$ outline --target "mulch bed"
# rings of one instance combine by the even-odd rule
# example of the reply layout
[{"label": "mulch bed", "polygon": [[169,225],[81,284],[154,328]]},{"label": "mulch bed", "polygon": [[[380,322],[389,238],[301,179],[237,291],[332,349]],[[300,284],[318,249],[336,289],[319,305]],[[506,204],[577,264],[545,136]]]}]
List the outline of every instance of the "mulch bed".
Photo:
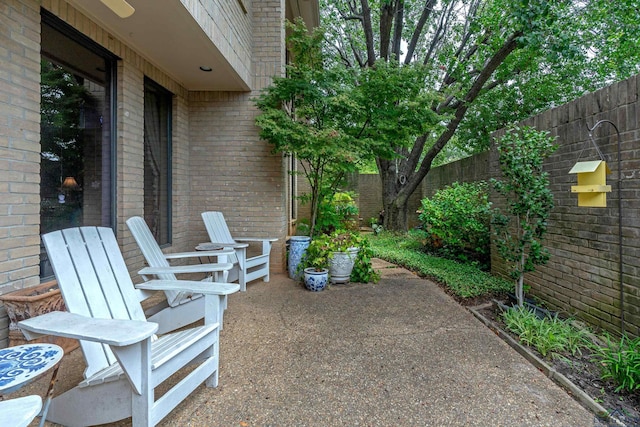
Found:
[{"label": "mulch bed", "polygon": [[[532,347],[524,346],[532,353],[563,375],[608,411],[613,416],[627,425],[640,425],[640,393],[615,393],[615,386],[612,382],[600,379],[600,367],[588,350],[583,350],[582,354],[573,355],[569,354],[553,357],[544,357]],[[499,314],[500,311],[496,303],[486,303],[473,308],[500,329],[504,331],[517,340],[517,336],[507,330]]]}]

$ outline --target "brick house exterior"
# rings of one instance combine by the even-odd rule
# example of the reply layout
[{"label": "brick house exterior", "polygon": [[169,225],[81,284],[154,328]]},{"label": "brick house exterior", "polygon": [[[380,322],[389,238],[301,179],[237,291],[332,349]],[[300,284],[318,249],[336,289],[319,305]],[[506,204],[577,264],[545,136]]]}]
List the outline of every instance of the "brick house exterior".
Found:
[{"label": "brick house exterior", "polygon": [[[129,1],[136,9],[137,19],[166,8],[165,15],[148,15],[145,22],[156,20],[157,42],[135,38],[143,30],[116,16],[97,0],[8,0],[0,3],[0,183],[0,295],[40,283],[40,74],[42,13],[50,14],[117,57],[116,87],[115,184],[115,231],[131,273],[143,267],[143,259],[125,224],[126,218],[143,213],[143,191],[144,81],[147,76],[172,94],[171,135],[172,199],[171,244],[165,251],[185,251],[207,238],[199,213],[206,210],[223,210],[233,232],[251,236],[280,237],[272,252],[272,272],[284,272],[285,242],[290,211],[285,160],[281,156],[270,154],[270,146],[260,139],[254,121],[257,111],[251,99],[275,76],[283,74],[286,55],[283,19],[302,15],[309,25],[319,25],[318,1],[260,0],[164,0],[156,2]],[[208,77],[186,69],[185,62],[204,52],[204,60],[214,59],[214,70]],[[177,38],[193,35],[194,43],[175,47],[161,41],[163,33]],[[6,346],[7,316],[0,310],[0,347]],[[174,54],[176,61],[164,57]]]}]

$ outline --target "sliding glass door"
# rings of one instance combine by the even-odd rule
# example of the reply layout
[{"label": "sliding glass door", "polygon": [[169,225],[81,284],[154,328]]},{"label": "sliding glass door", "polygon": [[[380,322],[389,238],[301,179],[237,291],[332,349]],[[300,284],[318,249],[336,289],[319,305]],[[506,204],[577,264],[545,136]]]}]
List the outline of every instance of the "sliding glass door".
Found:
[{"label": "sliding glass door", "polygon": [[[112,126],[113,122],[112,97],[113,58],[53,17],[43,13],[41,53],[41,146],[40,233],[76,226],[89,225],[112,226],[114,215],[113,197],[114,191],[112,172],[113,161]],[[53,275],[47,259],[46,252],[41,250],[41,278]]]}]

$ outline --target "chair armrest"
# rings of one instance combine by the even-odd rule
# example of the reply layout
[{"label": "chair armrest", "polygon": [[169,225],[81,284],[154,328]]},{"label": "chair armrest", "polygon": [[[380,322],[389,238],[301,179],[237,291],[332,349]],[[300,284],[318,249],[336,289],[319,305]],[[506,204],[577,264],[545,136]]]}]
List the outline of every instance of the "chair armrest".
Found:
[{"label": "chair armrest", "polygon": [[40,412],[42,405],[42,398],[38,395],[30,395],[22,397],[0,401],[0,425],[9,426],[27,426]]},{"label": "chair armrest", "polygon": [[[225,248],[247,248],[249,244],[245,243],[226,243],[212,242],[208,244],[214,245],[221,246]],[[203,252],[198,252],[201,253],[205,253]]]},{"label": "chair armrest", "polygon": [[141,275],[153,274],[151,275],[164,274],[196,273],[203,273],[214,272],[227,271],[234,267],[232,263],[218,263],[214,264],[205,264],[183,265],[163,267],[146,267],[137,272]]},{"label": "chair armrest", "polygon": [[187,258],[215,256],[227,255],[231,255],[235,253],[232,249],[221,249],[219,250],[198,251],[192,252],[172,253],[164,254],[166,259],[174,259]]},{"label": "chair armrest", "polygon": [[173,291],[198,293],[208,295],[228,295],[237,292],[240,288],[239,284],[215,282],[188,281],[186,280],[152,280],[134,285],[138,289],[160,291]]},{"label": "chair armrest", "polygon": [[33,339],[43,335],[51,335],[97,342],[119,347],[126,346],[142,341],[150,337],[157,331],[158,327],[157,323],[135,320],[113,319],[106,319],[94,318],[66,312],[55,311],[32,318],[20,321],[19,325],[28,339]]},{"label": "chair armrest", "polygon": [[257,238],[249,237],[234,237],[235,240],[241,242],[245,241],[256,242],[274,242],[278,240],[278,238],[261,238],[255,237]]}]

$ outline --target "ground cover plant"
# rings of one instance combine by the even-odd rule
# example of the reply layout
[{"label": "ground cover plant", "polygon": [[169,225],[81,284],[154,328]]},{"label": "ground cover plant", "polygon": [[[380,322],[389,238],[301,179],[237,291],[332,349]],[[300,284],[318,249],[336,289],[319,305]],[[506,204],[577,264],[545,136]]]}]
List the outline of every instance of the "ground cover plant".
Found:
[{"label": "ground cover plant", "polygon": [[606,345],[597,347],[595,356],[602,366],[602,379],[611,379],[617,386],[615,391],[633,392],[640,389],[640,338],[630,338],[625,335],[617,342],[608,335],[605,336]]},{"label": "ground cover plant", "polygon": [[384,231],[377,235],[372,235],[369,239],[374,256],[404,267],[422,276],[431,278],[444,286],[446,290],[460,301],[468,303],[473,300],[504,294],[512,290],[513,286],[511,282],[482,271],[477,266],[431,255],[424,252],[425,232],[420,230],[414,230],[407,233],[393,233]]},{"label": "ground cover plant", "polygon": [[563,375],[618,419],[627,425],[640,425],[640,393],[637,386],[640,370],[638,351],[640,340],[624,337],[618,340],[607,335],[600,337],[580,323],[572,319],[564,319],[557,316],[545,319],[538,318],[530,311],[525,308],[515,308],[500,316],[501,311],[494,305],[486,305],[475,309],[497,327],[510,334],[533,353],[542,359],[557,372]]}]

